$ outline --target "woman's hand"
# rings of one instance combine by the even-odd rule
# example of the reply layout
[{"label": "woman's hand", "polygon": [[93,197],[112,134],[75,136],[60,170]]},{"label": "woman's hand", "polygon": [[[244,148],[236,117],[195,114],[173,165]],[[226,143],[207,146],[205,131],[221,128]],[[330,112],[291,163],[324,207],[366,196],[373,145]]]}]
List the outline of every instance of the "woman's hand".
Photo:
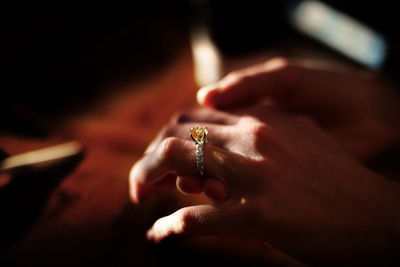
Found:
[{"label": "woman's hand", "polygon": [[200,105],[222,109],[238,107],[255,103],[266,97],[273,104],[284,110],[309,116],[318,122],[323,128],[336,137],[344,148],[359,159],[365,161],[389,148],[399,141],[400,131],[399,124],[400,104],[398,98],[393,93],[392,89],[376,79],[366,77],[355,73],[345,73],[337,72],[311,62],[290,62],[280,57],[249,68],[233,72],[217,83],[206,87],[199,90],[197,97]]},{"label": "woman's hand", "polygon": [[[150,145],[142,159],[133,166],[130,176],[131,195],[134,202],[139,202],[156,189],[159,183],[171,176],[177,176],[177,188],[186,193],[203,192],[217,203],[186,207],[156,221],[147,234],[149,239],[159,241],[171,235],[239,234],[262,239],[291,255],[307,262],[371,260],[374,256],[395,255],[392,250],[399,239],[394,233],[394,223],[399,201],[399,185],[373,173],[345,153],[337,143],[308,118],[285,114],[264,106],[255,106],[230,114],[215,110],[203,109],[187,113],[177,117]],[[189,137],[189,129],[196,126],[208,126],[208,143],[204,147],[205,177],[200,177],[195,161],[195,146]]]}]

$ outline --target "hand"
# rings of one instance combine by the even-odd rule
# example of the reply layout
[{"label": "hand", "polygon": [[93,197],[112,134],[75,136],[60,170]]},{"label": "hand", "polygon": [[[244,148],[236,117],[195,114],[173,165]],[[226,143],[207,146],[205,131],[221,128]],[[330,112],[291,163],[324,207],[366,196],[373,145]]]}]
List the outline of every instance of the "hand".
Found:
[{"label": "hand", "polygon": [[312,63],[291,63],[284,59],[278,58],[252,67],[231,73],[219,82],[199,90],[197,97],[200,105],[223,109],[247,105],[259,101],[263,98],[267,98],[275,105],[288,111],[303,114],[311,117],[317,121],[323,128],[336,137],[344,148],[359,159],[365,161],[393,146],[399,139],[400,134],[399,127],[399,102],[389,87],[385,86],[373,79],[364,77],[359,74],[348,74],[332,71]]},{"label": "hand", "polygon": [[[326,135],[317,125],[307,118],[282,113],[264,106],[255,106],[232,114],[204,109],[181,115],[162,132],[149,147],[142,159],[133,166],[130,176],[131,195],[134,202],[138,203],[157,188],[157,184],[172,175],[178,176],[177,185],[185,193],[203,192],[217,203],[185,207],[156,221],[147,234],[148,238],[157,241],[172,235],[186,236],[216,234],[238,234],[262,239],[285,252],[306,262],[355,261],[370,260],[375,256],[396,255],[391,237],[395,239],[393,227],[399,201],[399,185],[373,173],[345,153],[330,136]],[[200,177],[195,162],[194,143],[189,139],[188,132],[190,127],[206,125],[209,131],[209,143],[204,146],[205,178]]]}]

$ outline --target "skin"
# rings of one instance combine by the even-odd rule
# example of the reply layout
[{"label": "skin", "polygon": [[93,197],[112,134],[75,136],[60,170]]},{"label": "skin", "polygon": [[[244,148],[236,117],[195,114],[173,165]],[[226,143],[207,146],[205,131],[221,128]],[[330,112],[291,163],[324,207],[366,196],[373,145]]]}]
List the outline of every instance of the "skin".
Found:
[{"label": "skin", "polygon": [[[388,261],[395,261],[399,245],[399,218],[398,209],[400,185],[367,169],[360,161],[378,148],[367,145],[345,147],[351,137],[340,135],[332,129],[350,127],[348,132],[352,132],[350,124],[341,124],[340,111],[334,126],[326,122],[322,127],[308,116],[299,115],[292,111],[301,104],[289,106],[290,101],[285,102],[285,97],[294,98],[296,94],[266,93],[268,86],[262,92],[248,84],[246,93],[238,85],[245,81],[256,83],[260,69],[256,69],[243,75],[257,75],[242,79],[235,73],[212,88],[208,87],[199,92],[198,99],[201,104],[215,108],[230,108],[232,103],[237,106],[256,101],[259,93],[274,99],[266,104],[256,104],[227,112],[204,108],[176,116],[147,149],[144,156],[133,167],[130,174],[131,195],[133,202],[140,203],[166,180],[176,179],[176,187],[186,194],[203,192],[215,203],[185,207],[170,215],[157,220],[147,233],[148,239],[158,242],[172,235],[187,236],[218,234],[236,234],[262,239],[285,252],[307,263],[319,264],[336,263],[366,263]],[[205,177],[200,177],[195,162],[194,143],[189,139],[188,128],[206,124],[209,130],[208,143],[204,147]],[[334,106],[324,105],[327,110],[319,113],[318,122],[333,115]],[[267,66],[261,73],[283,69],[281,65]],[[297,80],[296,74],[289,72],[286,81]],[[285,85],[274,82],[272,87],[289,88],[290,83]],[[277,78],[263,77],[262,84]],[[375,134],[367,133],[367,137],[376,138]],[[344,105],[338,105],[339,111]],[[285,107],[289,112],[281,111]]]},{"label": "skin", "polygon": [[400,123],[399,119],[400,109],[399,97],[392,88],[386,85],[377,77],[364,73],[354,73],[333,71],[326,66],[312,62],[291,62],[282,58],[275,58],[264,63],[231,73],[219,82],[203,88],[197,93],[197,98],[200,105],[213,108],[224,109],[243,106],[255,103],[261,99],[268,99],[269,103],[289,112],[305,115],[310,117],[317,121],[322,128],[334,136],[348,152],[363,162],[367,161],[399,141],[400,131]]}]

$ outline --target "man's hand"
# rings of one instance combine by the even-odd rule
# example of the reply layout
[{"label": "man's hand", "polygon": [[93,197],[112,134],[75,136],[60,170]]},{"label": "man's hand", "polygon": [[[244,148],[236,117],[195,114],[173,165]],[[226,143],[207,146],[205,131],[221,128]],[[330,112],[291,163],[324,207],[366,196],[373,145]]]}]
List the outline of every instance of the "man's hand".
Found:
[{"label": "man's hand", "polygon": [[395,143],[399,141],[400,129],[399,113],[400,115],[399,102],[389,88],[371,78],[364,77],[359,74],[349,74],[332,71],[324,67],[319,66],[314,63],[292,63],[280,57],[252,67],[234,72],[228,75],[218,83],[202,88],[197,95],[199,105],[222,109],[237,108],[267,99],[271,105],[275,105],[284,110],[309,116],[318,122],[323,128],[336,137],[344,148],[359,159],[365,161],[389,148]]}]

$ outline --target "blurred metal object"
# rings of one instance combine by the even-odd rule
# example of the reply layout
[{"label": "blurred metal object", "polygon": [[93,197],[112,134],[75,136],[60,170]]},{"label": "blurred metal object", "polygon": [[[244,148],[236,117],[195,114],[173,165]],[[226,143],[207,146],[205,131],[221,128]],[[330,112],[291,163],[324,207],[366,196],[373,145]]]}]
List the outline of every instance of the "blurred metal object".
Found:
[{"label": "blurred metal object", "polygon": [[193,55],[195,76],[196,82],[199,87],[214,83],[220,80],[221,76],[221,62],[219,52],[212,40],[208,31],[205,27],[201,29],[199,29],[192,33],[191,38],[191,46]]},{"label": "blurred metal object", "polygon": [[20,168],[31,166],[32,167],[54,162],[55,161],[64,159],[68,157],[75,156],[81,153],[83,149],[81,144],[76,141],[73,141],[65,143],[45,148],[7,157],[0,162],[0,173],[17,171]]},{"label": "blurred metal object", "polygon": [[379,69],[384,64],[388,48],[386,39],[379,33],[352,17],[339,11],[328,5],[319,1],[311,0],[304,0],[290,10],[290,21],[295,28],[307,36],[317,40],[334,50],[364,66],[370,69]]},{"label": "blurred metal object", "polygon": [[220,53],[216,45],[212,39],[209,27],[209,12],[208,1],[193,1],[193,11],[195,11],[191,27],[190,42],[193,57],[195,80],[198,86],[201,87],[217,82],[221,79],[221,60]]},{"label": "blurred metal object", "polygon": [[40,217],[46,206],[51,195],[60,183],[76,168],[83,158],[84,152],[80,143],[75,141],[65,143],[11,156],[5,155],[0,163],[0,212],[2,215],[0,222],[0,253],[6,250],[22,238],[31,228]]}]

